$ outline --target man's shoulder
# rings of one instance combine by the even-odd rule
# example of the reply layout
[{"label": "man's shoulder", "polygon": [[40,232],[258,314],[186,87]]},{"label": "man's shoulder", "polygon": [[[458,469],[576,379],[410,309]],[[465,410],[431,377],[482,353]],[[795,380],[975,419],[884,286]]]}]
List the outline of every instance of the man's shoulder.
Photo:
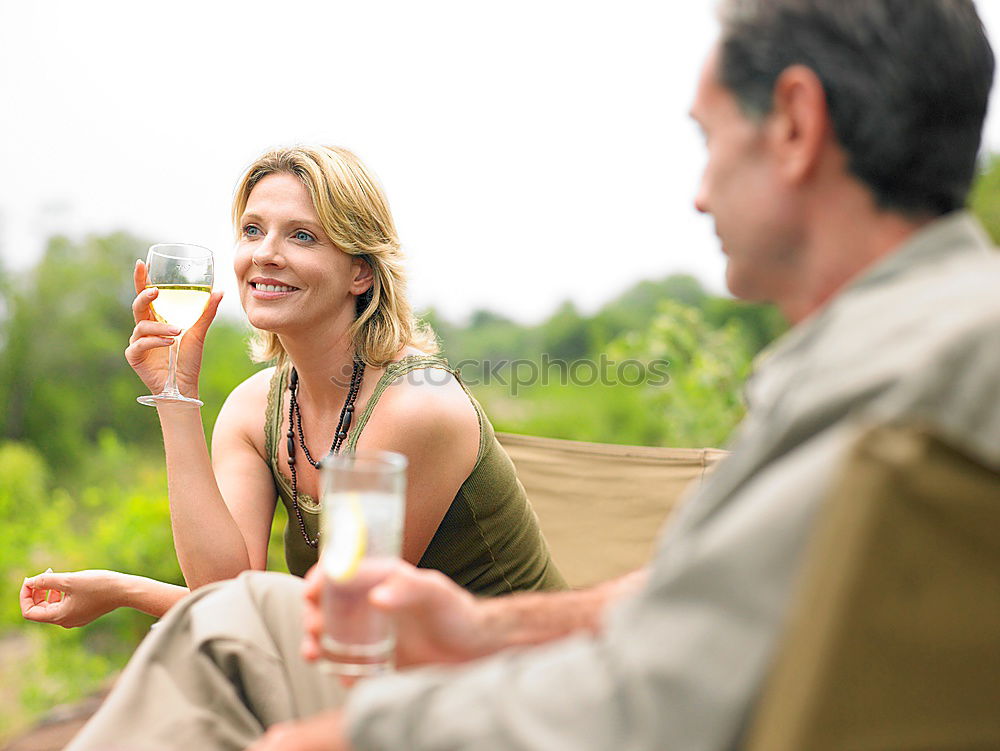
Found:
[{"label": "man's shoulder", "polygon": [[976,447],[982,456],[993,456],[1000,447],[1000,253],[962,255],[919,271],[899,281],[880,312],[875,305],[870,320],[872,346],[868,355],[872,368],[884,367],[885,388],[867,409],[876,420],[919,419],[961,442]]},{"label": "man's shoulder", "polygon": [[971,417],[996,392],[992,384],[1000,384],[1000,257],[989,253],[963,254],[898,275],[887,282],[852,290],[833,304],[823,317],[810,323],[776,356],[764,362],[757,382],[750,385],[751,406],[782,405],[783,420],[815,429],[852,414],[876,410],[884,417],[898,417],[917,412],[934,422],[946,411]]},{"label": "man's shoulder", "polygon": [[978,337],[993,336],[1000,325],[1000,253],[985,251],[981,253],[964,254],[912,269],[890,281],[851,292],[833,310],[823,337],[839,343],[845,353],[854,349],[860,358],[869,361],[873,358],[889,361],[894,357],[910,362],[927,358],[953,349],[956,341],[963,340],[974,343]]}]

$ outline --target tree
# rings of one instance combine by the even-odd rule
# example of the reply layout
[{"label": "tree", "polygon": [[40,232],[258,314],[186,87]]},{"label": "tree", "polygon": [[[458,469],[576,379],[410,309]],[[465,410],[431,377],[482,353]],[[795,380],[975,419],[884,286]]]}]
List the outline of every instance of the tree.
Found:
[{"label": "tree", "polygon": [[617,361],[633,360],[646,364],[649,373],[655,375],[665,368],[670,380],[648,377],[642,388],[642,399],[646,414],[661,426],[658,444],[697,447],[723,445],[743,415],[742,386],[749,371],[753,352],[742,328],[733,321],[718,329],[712,325],[700,309],[667,299],[660,304],[658,313],[643,330],[630,332],[611,344],[609,351]]},{"label": "tree", "polygon": [[542,351],[548,353],[554,359],[572,360],[587,357],[591,351],[591,345],[588,320],[581,316],[571,301],[566,301],[557,309],[555,313],[540,326],[538,330]]}]

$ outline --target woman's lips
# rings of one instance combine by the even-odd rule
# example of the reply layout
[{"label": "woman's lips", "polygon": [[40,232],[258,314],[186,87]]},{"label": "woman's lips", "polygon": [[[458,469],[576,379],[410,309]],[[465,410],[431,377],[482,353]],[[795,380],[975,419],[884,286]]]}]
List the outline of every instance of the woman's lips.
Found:
[{"label": "woman's lips", "polygon": [[251,294],[255,299],[268,300],[284,298],[300,290],[295,287],[278,283],[261,281],[261,282],[250,282]]}]

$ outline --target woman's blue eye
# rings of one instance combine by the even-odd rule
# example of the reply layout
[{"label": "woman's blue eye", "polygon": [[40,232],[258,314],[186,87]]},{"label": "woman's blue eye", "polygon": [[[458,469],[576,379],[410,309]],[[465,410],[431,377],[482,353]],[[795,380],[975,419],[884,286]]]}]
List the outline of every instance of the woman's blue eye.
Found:
[{"label": "woman's blue eye", "polygon": [[307,232],[303,231],[299,231],[294,234],[295,239],[301,242],[312,242],[316,239],[312,235]]},{"label": "woman's blue eye", "polygon": [[246,225],[243,229],[244,234],[248,236],[255,236],[259,234],[260,230],[256,226],[250,225]]}]

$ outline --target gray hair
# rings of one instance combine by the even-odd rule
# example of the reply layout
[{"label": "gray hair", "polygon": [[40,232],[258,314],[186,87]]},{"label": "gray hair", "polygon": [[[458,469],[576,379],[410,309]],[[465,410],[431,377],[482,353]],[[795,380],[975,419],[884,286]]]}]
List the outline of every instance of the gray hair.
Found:
[{"label": "gray hair", "polygon": [[722,29],[719,65],[719,81],[735,95],[746,115],[759,120],[771,111],[774,84],[783,70],[798,63],[811,68],[822,82],[835,135],[847,154],[850,171],[871,189],[880,207],[916,215],[940,215],[964,206],[972,182],[994,69],[994,57],[972,0],[722,0],[718,8]]}]

